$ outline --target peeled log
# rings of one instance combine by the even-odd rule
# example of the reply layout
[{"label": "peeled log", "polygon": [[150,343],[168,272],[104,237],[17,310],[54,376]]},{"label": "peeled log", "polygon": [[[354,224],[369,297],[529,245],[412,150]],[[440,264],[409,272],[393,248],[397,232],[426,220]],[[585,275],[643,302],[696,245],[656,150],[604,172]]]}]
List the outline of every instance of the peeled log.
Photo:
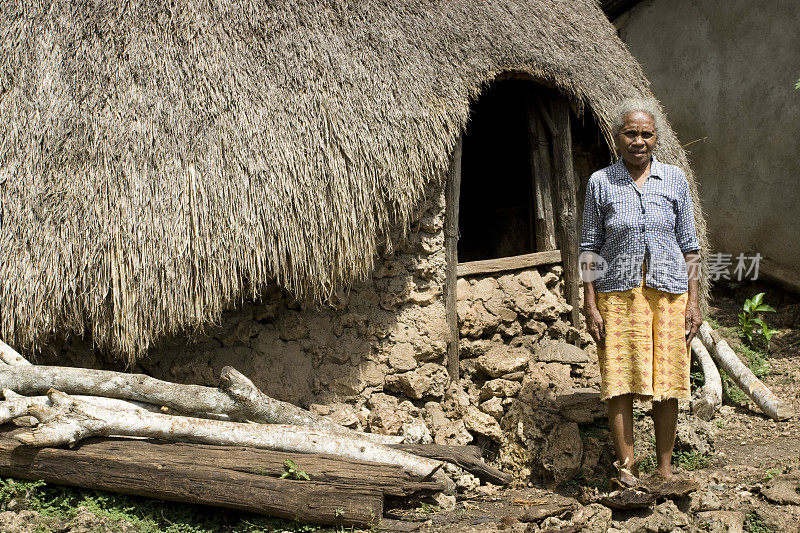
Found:
[{"label": "peeled log", "polygon": [[703,322],[699,330],[699,336],[702,342],[711,354],[716,362],[746,394],[750,397],[763,412],[776,421],[789,419],[792,415],[788,409],[780,403],[778,399],[750,370],[738,357],[725,340],[720,337],[710,326],[707,322]]},{"label": "peeled log", "polygon": [[399,465],[410,473],[441,482],[451,488],[452,483],[441,470],[442,463],[381,445],[363,438],[314,428],[276,424],[272,425],[223,421],[160,414],[143,411],[114,411],[76,399],[56,390],[50,390],[47,395],[52,406],[31,405],[27,412],[41,422],[35,429],[15,436],[23,444],[39,447],[49,447],[67,444],[71,446],[88,436],[125,436],[153,438],[171,441],[184,441],[211,444],[236,445],[291,452],[328,454],[365,461]]},{"label": "peeled log", "polygon": [[271,398],[263,394],[245,377],[230,367],[223,368],[221,380],[226,390],[214,387],[180,384],[159,380],[146,375],[82,368],[32,365],[24,366],[0,365],[0,386],[26,396],[45,394],[51,388],[73,395],[96,396],[152,404],[157,412],[163,405],[175,413],[210,418],[285,424],[306,425],[357,436],[380,443],[396,443],[402,441],[400,437],[361,433],[333,423],[294,405]]},{"label": "peeled log", "polygon": [[704,376],[704,385],[695,392],[691,401],[692,412],[699,418],[706,420],[711,420],[715,414],[720,409],[722,402],[722,388],[720,375],[709,353],[703,344],[701,340],[696,337],[691,342],[692,354],[700,365]]},{"label": "peeled log", "polygon": [[32,365],[29,361],[0,339],[0,363],[8,365]]}]

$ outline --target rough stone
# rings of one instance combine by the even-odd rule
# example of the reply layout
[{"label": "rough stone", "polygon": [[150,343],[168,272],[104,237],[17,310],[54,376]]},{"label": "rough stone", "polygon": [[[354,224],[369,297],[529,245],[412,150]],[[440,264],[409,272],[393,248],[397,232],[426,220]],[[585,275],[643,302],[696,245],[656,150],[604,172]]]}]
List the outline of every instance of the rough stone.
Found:
[{"label": "rough stone", "polygon": [[473,304],[466,302],[457,302],[457,309],[460,335],[466,337],[478,338],[485,334],[492,333],[501,322],[500,318],[488,312],[480,302]]},{"label": "rough stone", "polygon": [[407,444],[429,444],[433,442],[433,438],[430,431],[425,423],[422,420],[418,419],[410,423],[403,424],[400,433],[403,437],[403,442]]},{"label": "rough stone", "polygon": [[481,411],[491,416],[497,420],[500,420],[504,414],[504,411],[501,397],[494,397],[482,403],[479,407]]},{"label": "rough stone", "polygon": [[517,313],[504,304],[504,299],[501,294],[498,294],[484,303],[484,306],[487,311],[493,315],[497,316],[502,323],[509,323],[517,320]]},{"label": "rough stone", "polygon": [[465,427],[471,431],[485,436],[497,442],[501,442],[503,435],[502,430],[497,420],[493,417],[481,411],[474,406],[469,406],[466,411],[463,420]]},{"label": "rough stone", "polygon": [[408,343],[395,343],[391,348],[389,352],[388,361],[390,366],[395,369],[402,372],[412,370],[417,367],[417,362],[414,356],[414,348],[412,344]]},{"label": "rough stone", "polygon": [[449,445],[467,445],[474,439],[467,429],[463,420],[454,420],[446,423],[439,427],[434,434],[434,441],[436,444]]},{"label": "rough stone", "polygon": [[595,503],[579,509],[575,512],[572,518],[572,523],[582,529],[578,530],[584,533],[606,533],[610,527],[612,522],[612,510]]},{"label": "rough stone", "polygon": [[456,497],[453,495],[449,495],[439,492],[432,496],[432,497],[435,502],[440,508],[441,511],[450,511],[456,508]]},{"label": "rough stone", "polygon": [[556,407],[565,419],[580,424],[588,424],[593,423],[596,419],[605,418],[607,415],[607,407],[605,402],[601,401],[599,391],[591,388],[583,388],[570,390],[562,394],[556,395]]},{"label": "rough stone", "polygon": [[696,514],[697,520],[704,530],[713,533],[743,533],[744,529],[745,515],[743,512],[735,511],[707,511],[705,512],[700,512]]},{"label": "rough stone", "polygon": [[473,296],[473,290],[472,286],[466,279],[462,278],[458,278],[456,287],[457,301],[467,301],[472,300]]},{"label": "rough stone", "polygon": [[556,483],[563,483],[573,478],[580,470],[583,451],[578,425],[573,422],[564,422],[556,426],[547,436],[545,446],[541,456],[542,466],[551,476]]},{"label": "rough stone", "polygon": [[463,389],[465,384],[468,388],[472,383],[457,384],[452,382],[446,391],[441,404],[443,411],[451,418],[461,418],[466,409],[472,403],[469,394]]},{"label": "rough stone", "polygon": [[494,397],[513,397],[517,395],[521,388],[521,383],[503,378],[498,378],[486,381],[480,391],[480,399],[484,401]]},{"label": "rough stone", "polygon": [[490,349],[488,353],[478,358],[477,364],[482,371],[491,377],[496,378],[506,374],[518,371],[525,368],[530,360],[530,352],[521,348],[511,348],[501,345]]},{"label": "rough stone", "polygon": [[451,463],[445,463],[443,469],[456,484],[456,488],[459,493],[470,492],[474,491],[480,487],[480,479],[461,468]]},{"label": "rough stone", "polygon": [[551,516],[562,517],[567,513],[574,510],[580,506],[577,500],[556,494],[548,494],[541,498],[536,499],[542,502],[534,504],[527,508],[519,520],[523,522],[538,522]]},{"label": "rough stone", "polygon": [[403,424],[412,422],[413,418],[406,412],[399,408],[399,402],[397,398],[388,394],[378,393],[374,393],[369,399],[367,403],[370,413],[367,418],[368,425],[371,432],[389,435],[396,435],[400,433]]},{"label": "rough stone", "polygon": [[720,510],[722,507],[722,502],[719,496],[715,491],[709,489],[705,489],[694,492],[691,496],[690,509],[695,513],[699,512]]},{"label": "rough stone", "polygon": [[479,300],[486,301],[490,300],[499,287],[497,281],[491,277],[486,277],[476,282],[474,287],[473,296],[473,300]]},{"label": "rough stone", "polygon": [[687,515],[679,510],[675,503],[671,500],[668,500],[663,503],[656,506],[653,512],[645,521],[644,526],[646,530],[655,533],[668,533],[688,525],[689,519]]},{"label": "rough stone", "polygon": [[543,362],[553,362],[575,364],[590,363],[590,357],[584,350],[574,345],[562,342],[555,342],[547,345],[535,352],[536,360]]},{"label": "rough stone", "polygon": [[764,497],[773,502],[782,505],[800,505],[800,470],[796,470],[786,474],[779,474],[769,482],[766,487],[761,489],[761,493]]},{"label": "rough stone", "polygon": [[421,399],[426,396],[430,396],[441,397],[444,393],[449,382],[449,376],[446,370],[443,366],[432,363],[426,363],[418,369],[400,374],[391,375],[386,378],[386,388],[401,392],[412,398]]}]

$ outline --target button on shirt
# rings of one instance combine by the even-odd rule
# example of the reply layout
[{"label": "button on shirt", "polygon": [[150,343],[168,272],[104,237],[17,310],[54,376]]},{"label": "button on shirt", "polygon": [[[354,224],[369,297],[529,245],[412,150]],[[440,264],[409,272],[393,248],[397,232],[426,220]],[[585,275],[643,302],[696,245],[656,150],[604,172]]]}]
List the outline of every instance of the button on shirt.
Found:
[{"label": "button on shirt", "polygon": [[688,291],[688,276],[683,254],[701,249],[696,234],[692,200],[686,176],[678,167],[659,162],[652,156],[650,176],[639,189],[621,159],[612,165],[593,173],[587,185],[580,250],[597,252],[604,260],[606,268],[595,282],[595,289],[600,292],[623,291],[642,285],[642,264],[647,258],[646,286],[670,293],[679,294]]}]

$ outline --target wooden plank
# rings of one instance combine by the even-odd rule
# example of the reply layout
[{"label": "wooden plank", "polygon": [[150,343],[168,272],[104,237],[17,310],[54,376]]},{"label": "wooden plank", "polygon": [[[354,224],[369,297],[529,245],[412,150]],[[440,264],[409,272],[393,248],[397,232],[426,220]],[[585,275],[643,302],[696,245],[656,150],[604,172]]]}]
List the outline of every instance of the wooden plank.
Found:
[{"label": "wooden plank", "polygon": [[453,151],[450,172],[448,176],[446,187],[445,240],[446,270],[445,289],[446,318],[449,329],[449,338],[447,360],[447,369],[451,381],[459,380],[459,333],[456,307],[457,301],[456,289],[457,285],[458,254],[457,249],[458,243],[461,164],[463,145],[463,140],[460,136]]},{"label": "wooden plank", "polygon": [[481,459],[480,450],[477,446],[453,446],[429,444],[421,445],[399,444],[392,444],[392,448],[400,449],[418,455],[452,463],[468,471],[480,479],[494,484],[503,485],[509,484],[513,480],[513,476],[487,464]]},{"label": "wooden plank", "polygon": [[[377,523],[383,513],[383,494],[380,488],[350,483],[329,483],[318,481],[298,481],[245,472],[225,466],[242,459],[241,451],[234,447],[221,447],[220,454],[207,455],[209,447],[128,439],[88,439],[71,449],[26,447],[10,437],[11,433],[6,425],[0,436],[0,475],[32,480],[43,480],[50,483],[88,488],[189,503],[211,505],[318,524],[364,525]],[[298,454],[290,455],[302,467],[307,461]],[[365,481],[369,480],[370,470],[360,470]],[[220,466],[217,462],[224,454],[230,455]]]},{"label": "wooden plank", "polygon": [[551,250],[547,251],[495,259],[467,262],[458,264],[457,273],[458,277],[463,277],[524,269],[542,265],[558,263],[562,261],[562,255],[560,250]]},{"label": "wooden plank", "polygon": [[577,222],[577,184],[574,177],[570,123],[570,106],[566,99],[558,96],[551,99],[550,108],[554,125],[559,134],[553,138],[553,152],[556,217],[558,221],[559,237],[559,247],[563,253],[565,293],[567,303],[572,306],[571,320],[574,327],[580,327],[580,301],[578,267],[578,248],[579,244]]},{"label": "wooden plank", "polygon": [[528,123],[530,144],[531,176],[534,199],[536,251],[549,251],[557,249],[555,220],[553,210],[551,161],[549,143],[542,118],[537,110],[542,104],[537,100],[528,102]]}]

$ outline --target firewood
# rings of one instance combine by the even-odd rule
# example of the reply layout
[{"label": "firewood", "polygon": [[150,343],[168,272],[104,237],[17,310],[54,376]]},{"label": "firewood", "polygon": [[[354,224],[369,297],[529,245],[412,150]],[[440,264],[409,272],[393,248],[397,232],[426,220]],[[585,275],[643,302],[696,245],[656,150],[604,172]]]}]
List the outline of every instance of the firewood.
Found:
[{"label": "firewood", "polygon": [[700,365],[704,376],[704,385],[696,391],[691,400],[691,408],[693,413],[700,418],[704,420],[711,420],[720,408],[722,403],[722,390],[720,374],[709,353],[699,338],[695,337],[691,343],[692,354]]},{"label": "firewood", "polygon": [[716,362],[730,377],[754,402],[763,412],[776,421],[788,419],[793,415],[764,384],[750,370],[738,357],[725,340],[714,331],[707,322],[703,322],[699,330],[699,336],[702,342],[711,354]]},{"label": "firewood", "polygon": [[280,424],[264,424],[223,421],[161,414],[144,411],[114,411],[74,398],[52,388],[48,393],[50,405],[41,405],[31,400],[27,413],[41,422],[36,428],[15,436],[19,441],[30,446],[49,447],[67,444],[71,446],[83,439],[93,435],[108,436],[112,435],[154,438],[172,441],[184,441],[225,445],[238,445],[302,453],[321,453],[374,462],[399,465],[413,474],[444,483],[451,491],[454,483],[440,470],[442,462],[392,449],[356,435],[347,435],[322,429]]}]

